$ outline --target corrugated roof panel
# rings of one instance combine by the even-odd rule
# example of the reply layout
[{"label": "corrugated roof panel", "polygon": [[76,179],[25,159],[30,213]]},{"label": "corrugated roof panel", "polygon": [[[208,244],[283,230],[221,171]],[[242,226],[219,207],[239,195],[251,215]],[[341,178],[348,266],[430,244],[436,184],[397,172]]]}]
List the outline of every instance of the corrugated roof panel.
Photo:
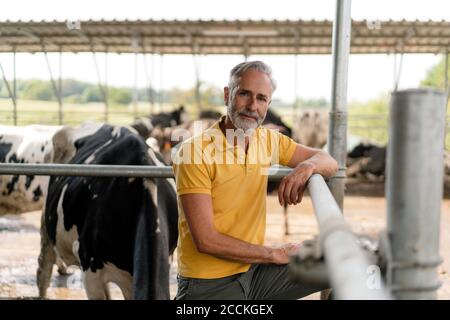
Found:
[{"label": "corrugated roof panel", "polygon": [[[331,52],[332,25],[330,21],[301,20],[265,21],[218,21],[210,20],[184,21],[144,20],[130,21],[126,20],[96,21],[86,21],[0,22],[0,52],[16,51],[21,52],[29,52],[42,51],[42,41],[48,51],[88,51],[92,50],[114,52],[134,52],[136,47],[135,37],[140,51],[143,44],[163,54],[174,53],[188,54],[192,52],[193,41],[197,42],[200,52],[211,54],[242,54],[245,46],[253,54],[291,54],[297,52],[307,54],[322,54]],[[450,21],[352,21],[352,53],[390,53],[403,47],[404,53],[423,52],[436,53],[450,47]]]}]

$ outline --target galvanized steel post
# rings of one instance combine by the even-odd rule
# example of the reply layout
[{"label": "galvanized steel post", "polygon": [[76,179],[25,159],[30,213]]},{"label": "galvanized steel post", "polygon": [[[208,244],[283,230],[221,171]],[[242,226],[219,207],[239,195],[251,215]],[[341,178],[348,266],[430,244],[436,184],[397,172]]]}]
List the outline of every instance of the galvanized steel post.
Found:
[{"label": "galvanized steel post", "polygon": [[351,0],[336,0],[336,15],[333,24],[333,40],[332,44],[333,62],[332,95],[331,99],[332,105],[332,109],[329,116],[330,121],[328,141],[329,141],[329,153],[338,163],[339,167],[339,171],[330,181],[329,186],[333,195],[342,210],[343,204],[345,180],[345,176],[347,133],[347,92],[348,62],[350,50],[351,18],[350,10],[351,8]]},{"label": "galvanized steel post", "polygon": [[430,89],[418,89],[394,92],[391,99],[390,120],[390,139],[388,147],[387,178],[386,186],[388,206],[387,237],[387,283],[390,287],[392,294],[398,299],[435,299],[437,295],[436,291],[440,285],[438,279],[437,268],[441,261],[439,254],[439,233],[441,200],[443,195],[443,175],[445,111],[445,93]]}]

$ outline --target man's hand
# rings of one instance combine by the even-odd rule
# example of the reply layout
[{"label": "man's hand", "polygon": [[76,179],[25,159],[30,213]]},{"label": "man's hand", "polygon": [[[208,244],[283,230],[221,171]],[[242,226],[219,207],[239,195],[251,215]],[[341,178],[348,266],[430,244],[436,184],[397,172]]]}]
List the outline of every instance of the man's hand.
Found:
[{"label": "man's hand", "polygon": [[283,178],[278,189],[278,196],[280,205],[284,206],[285,203],[290,205],[294,205],[300,203],[301,201],[309,179],[314,172],[316,166],[312,163],[306,161],[301,163],[289,174]]},{"label": "man's hand", "polygon": [[273,259],[272,263],[277,264],[285,264],[289,263],[290,257],[293,254],[300,248],[301,244],[297,243],[288,243],[278,248],[274,248],[273,251]]}]

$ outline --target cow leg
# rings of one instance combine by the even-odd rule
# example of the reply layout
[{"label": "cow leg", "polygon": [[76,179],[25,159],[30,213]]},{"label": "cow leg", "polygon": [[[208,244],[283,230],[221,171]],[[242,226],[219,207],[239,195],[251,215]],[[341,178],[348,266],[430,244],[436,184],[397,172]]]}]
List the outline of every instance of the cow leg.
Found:
[{"label": "cow leg", "polygon": [[43,212],[41,219],[41,229],[40,227],[41,242],[40,253],[38,259],[37,280],[37,284],[39,292],[39,297],[46,297],[48,286],[49,288],[52,271],[53,266],[56,261],[56,255],[53,246],[50,241],[46,228],[44,219],[45,219]]},{"label": "cow leg", "polygon": [[284,222],[285,235],[289,235],[289,231],[288,214],[288,205],[285,203],[283,207],[284,220],[285,224]]},{"label": "cow leg", "polygon": [[67,267],[63,260],[60,258],[58,254],[57,255],[56,260],[56,264],[58,268],[57,270],[59,275],[66,275],[70,274],[67,269]]},{"label": "cow leg", "polygon": [[83,278],[84,286],[88,299],[93,300],[104,300],[110,298],[109,289],[107,283],[103,279],[103,273],[100,269],[95,272],[88,270],[83,272]]},{"label": "cow leg", "polygon": [[131,285],[125,285],[125,286],[118,284],[119,288],[120,288],[125,300],[131,300],[133,298],[132,287]]},{"label": "cow leg", "polygon": [[106,283],[113,283],[117,285],[120,289],[122,293],[125,300],[131,300],[133,297],[133,285],[132,287],[133,280],[132,276],[127,272],[118,268],[110,263],[106,263],[104,269],[101,270],[104,272],[103,280],[104,278]]}]

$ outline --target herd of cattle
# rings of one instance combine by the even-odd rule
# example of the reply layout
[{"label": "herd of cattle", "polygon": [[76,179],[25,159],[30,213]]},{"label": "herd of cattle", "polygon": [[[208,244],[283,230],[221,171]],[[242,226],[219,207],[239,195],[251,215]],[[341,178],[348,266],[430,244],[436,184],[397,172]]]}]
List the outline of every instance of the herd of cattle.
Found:
[{"label": "herd of cattle", "polygon": [[[117,284],[126,299],[168,299],[170,258],[175,249],[178,236],[177,226],[178,216],[174,179],[107,177],[42,176],[4,175],[0,177],[0,214],[23,212],[42,209],[41,228],[41,249],[38,260],[37,280],[40,296],[45,298],[54,263],[58,265],[58,271],[64,274],[66,266],[76,265],[81,267],[86,295],[91,299],[101,299],[110,298],[107,283],[112,282]],[[175,143],[171,137],[177,136],[177,130],[182,130],[181,141],[194,132],[193,121],[189,121],[186,111],[181,107],[174,111],[136,120],[131,126],[113,126],[106,124],[87,122],[77,127],[35,125],[24,127],[0,126],[0,163],[48,163],[126,165],[148,165],[159,166],[170,165],[170,153]],[[292,131],[277,115],[270,110],[263,125],[277,129],[301,143],[321,149],[327,141],[327,113],[312,110],[303,113]],[[374,145],[359,144],[349,152],[348,176],[384,177],[386,148]],[[203,112],[200,116],[202,128],[207,128],[221,116],[216,112]],[[269,191],[276,189],[277,184],[269,184]],[[287,233],[287,216],[285,212],[286,231]]]}]

